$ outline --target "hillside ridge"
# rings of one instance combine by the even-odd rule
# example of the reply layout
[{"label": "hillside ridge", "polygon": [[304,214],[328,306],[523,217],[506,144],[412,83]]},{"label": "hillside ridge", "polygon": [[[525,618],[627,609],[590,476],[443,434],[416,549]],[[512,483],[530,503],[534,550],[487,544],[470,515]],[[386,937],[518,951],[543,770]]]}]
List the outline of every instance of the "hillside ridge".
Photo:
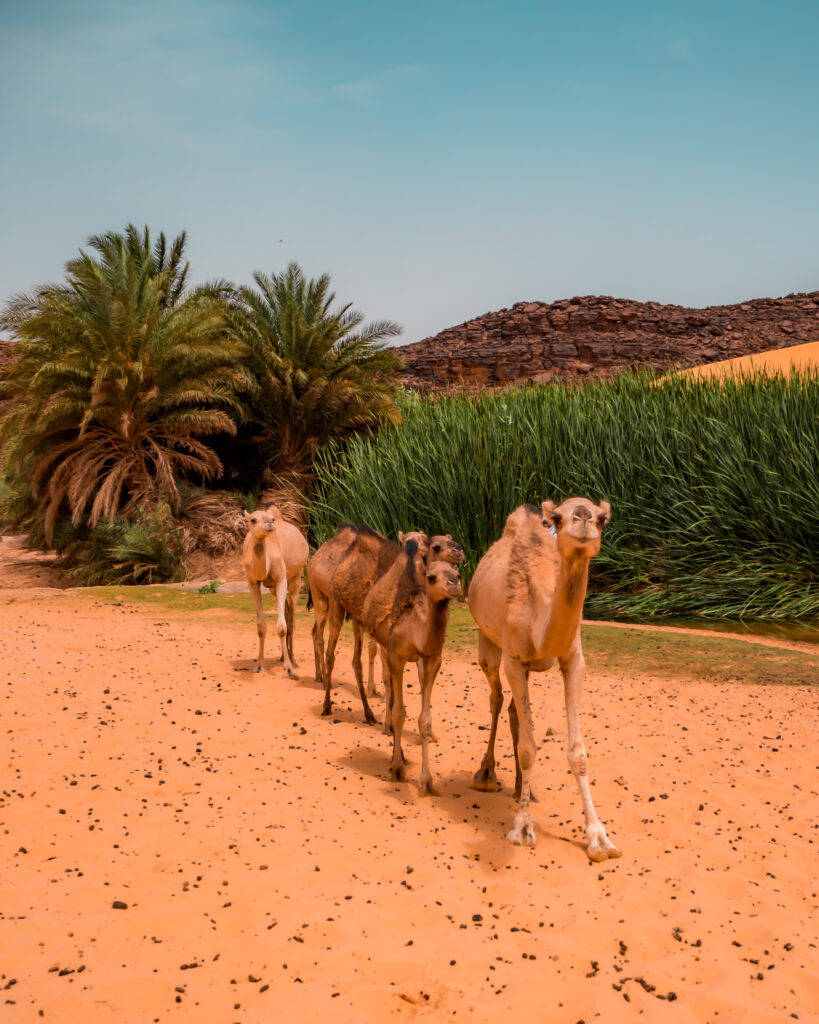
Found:
[{"label": "hillside ridge", "polygon": [[489,312],[422,340],[399,348],[405,362],[405,383],[412,387],[429,388],[497,386],[517,381],[547,382],[553,379],[580,379],[611,375],[631,367],[665,370],[674,366],[683,368],[819,340],[819,291],[772,298],[757,298],[734,304],[697,308],[600,296],[578,296],[553,302],[521,301],[508,308]]}]

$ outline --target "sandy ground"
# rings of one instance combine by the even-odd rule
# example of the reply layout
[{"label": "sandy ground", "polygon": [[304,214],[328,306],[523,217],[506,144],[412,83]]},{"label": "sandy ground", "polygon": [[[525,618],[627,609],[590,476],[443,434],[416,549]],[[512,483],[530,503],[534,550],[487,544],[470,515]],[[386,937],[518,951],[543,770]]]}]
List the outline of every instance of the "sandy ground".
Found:
[{"label": "sandy ground", "polygon": [[4,1022],[209,1022],[430,1020],[579,1022],[672,1021],[689,1024],[815,1020],[819,999],[817,958],[816,687],[677,682],[590,662],[584,719],[597,807],[624,856],[603,866],[589,864],[581,846],[581,805],[566,765],[561,688],[557,675],[536,676],[533,703],[540,747],[535,773],[539,843],[534,850],[513,847],[503,838],[511,823],[513,767],[505,719],[499,738],[501,794],[481,794],[467,788],[486,739],[487,691],[471,649],[447,651],[436,689],[433,764],[440,795],[418,798],[417,685],[408,670],[408,785],[387,781],[387,737],[362,723],[344,637],[334,717],[321,719],[305,614],[299,619],[296,649],[304,673],[298,683],[286,680],[275,662],[260,676],[248,672],[256,637],[250,618],[219,607],[195,613],[90,594],[0,593],[0,691],[3,697],[0,917],[0,984]]}]

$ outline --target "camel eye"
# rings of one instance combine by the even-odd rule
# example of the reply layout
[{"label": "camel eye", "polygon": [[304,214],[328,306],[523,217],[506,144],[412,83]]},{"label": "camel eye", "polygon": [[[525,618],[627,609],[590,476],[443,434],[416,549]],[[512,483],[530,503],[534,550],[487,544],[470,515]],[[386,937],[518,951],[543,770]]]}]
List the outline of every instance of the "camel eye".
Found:
[{"label": "camel eye", "polygon": [[563,520],[563,515],[557,511],[551,513],[551,518],[554,526],[558,527],[562,524]]},{"label": "camel eye", "polygon": [[436,576],[435,574],[431,574],[427,576],[427,578],[428,582],[432,584],[436,583]]}]

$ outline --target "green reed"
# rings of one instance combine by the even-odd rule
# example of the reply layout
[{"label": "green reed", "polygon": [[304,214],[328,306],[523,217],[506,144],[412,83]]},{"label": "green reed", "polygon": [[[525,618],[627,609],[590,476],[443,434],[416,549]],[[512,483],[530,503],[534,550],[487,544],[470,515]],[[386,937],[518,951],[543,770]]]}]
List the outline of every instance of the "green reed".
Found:
[{"label": "green reed", "polygon": [[425,399],[409,393],[402,399],[403,423],[320,455],[311,510],[316,538],[323,541],[343,521],[364,522],[390,536],[407,529],[450,533],[465,546],[467,580],[481,554],[501,534],[507,514],[522,502],[559,501],[574,494],[609,500],[614,511],[600,555],[592,564],[587,614],[629,619],[690,615],[713,617],[810,620],[819,614],[819,374],[814,371],[700,382],[684,375],[657,379],[638,374],[582,385],[552,384],[470,396],[462,394]]}]

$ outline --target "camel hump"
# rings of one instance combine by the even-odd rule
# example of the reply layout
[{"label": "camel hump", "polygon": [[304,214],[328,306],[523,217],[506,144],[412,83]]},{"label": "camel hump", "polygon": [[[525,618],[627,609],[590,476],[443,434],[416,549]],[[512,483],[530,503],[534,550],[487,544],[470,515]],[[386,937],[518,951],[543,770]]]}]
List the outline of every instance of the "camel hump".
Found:
[{"label": "camel hump", "polygon": [[542,527],[542,510],[533,504],[524,504],[515,509],[507,518],[502,536],[512,538],[524,531],[529,532],[534,527]]}]

